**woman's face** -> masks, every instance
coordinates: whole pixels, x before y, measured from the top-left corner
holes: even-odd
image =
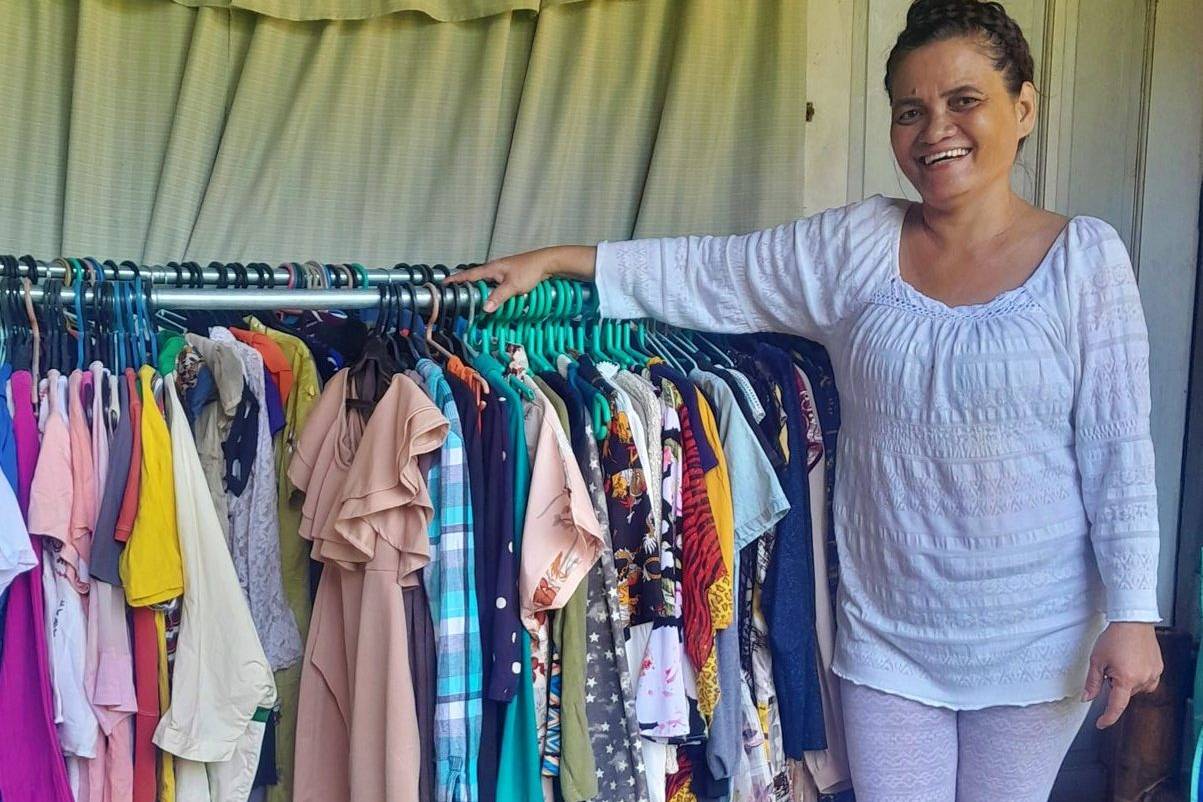
[[[892,76],[891,141],[896,161],[926,203],[941,206],[1001,182],[1008,184],[1019,141],[1033,130],[1035,119],[1035,95],[1032,83],[1025,83],[1017,98],[1008,93],[1003,77],[974,38],[962,37],[930,43],[904,56]]]

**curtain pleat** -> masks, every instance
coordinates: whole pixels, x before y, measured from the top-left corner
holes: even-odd
[[[289,21],[342,20],[362,20],[406,12],[422,14],[438,22],[462,22],[500,14],[519,12],[538,12],[569,3],[581,2],[585,0],[169,0],[185,6],[235,9]]]
[[[801,214],[805,9],[803,0],[641,0],[568,3],[533,14],[510,11],[450,25],[416,13],[355,20],[296,22],[233,8],[192,7],[165,0],[0,0],[0,34],[18,46],[0,48],[0,102],[12,115],[0,132],[0,169],[7,180],[0,196],[0,246],[46,258],[68,253],[156,262],[178,259],[299,260],[460,263],[558,242],[585,242],[673,232],[728,232],[781,222]]]

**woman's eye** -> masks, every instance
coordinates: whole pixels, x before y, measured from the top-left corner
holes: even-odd
[[[907,109],[900,113],[896,118],[897,122],[908,122],[916,118],[919,113],[914,109]]]
[[[977,98],[968,96],[962,96],[954,99],[954,105],[960,108],[966,108],[976,104],[979,100]]]

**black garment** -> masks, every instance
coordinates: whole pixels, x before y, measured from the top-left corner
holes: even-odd
[[[342,356],[345,365],[351,365],[360,359],[367,336],[368,326],[357,317],[323,313],[319,315],[304,315],[294,323],[293,329],[308,343],[318,342]]]
[[[266,721],[259,761],[252,787],[274,786],[279,782],[276,754],[277,744],[278,711],[273,710]]]
[[[437,693],[437,674],[436,639],[427,596],[421,583],[402,589],[403,601],[409,644],[409,662],[414,694],[421,760],[419,768],[419,799],[423,802],[435,802],[437,771],[434,743],[434,721]]]
[[[736,368],[751,384],[766,414],[756,426],[762,433],[764,439],[758,438],[759,442],[767,445],[766,453],[772,463],[779,471],[785,466],[786,458],[779,444],[783,418],[781,406],[773,391],[771,382],[766,380],[765,374],[771,372],[754,356],[740,352],[734,352],[733,359]]]
[[[629,607],[630,625],[650,623],[663,616],[665,606],[659,545],[649,548],[648,544],[659,544],[660,533],[653,531],[651,498],[647,491],[648,474],[641,461],[630,425],[620,426],[624,414],[616,410],[606,438],[600,446],[600,465],[605,484],[605,492],[614,559],[620,588],[627,587],[626,596],[621,602]],[[578,375],[606,394],[613,408],[614,403],[614,389],[587,360],[582,359]]]
[[[259,404],[248,386],[244,386],[241,399],[234,415],[229,433],[222,447],[226,468],[225,480],[228,491],[235,496],[240,496],[249,482],[257,452]]]
[[[511,448],[508,412],[501,394],[493,392],[484,397],[485,406],[480,415],[481,474],[487,478],[487,489],[482,492],[482,525],[476,531],[476,577],[482,638],[486,637],[483,652],[484,697],[482,703],[482,733],[478,763],[478,797],[481,802],[495,802],[500,768],[500,749],[505,719],[505,708],[516,688],[511,666],[518,659],[517,644],[510,641],[507,633],[516,632],[519,624],[513,611],[517,597],[516,566],[511,548],[514,535],[514,474],[508,456]],[[507,591],[505,608],[499,613],[496,606],[499,590]],[[503,622],[500,614],[510,613]]]

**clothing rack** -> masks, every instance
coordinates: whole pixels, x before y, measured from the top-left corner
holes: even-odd
[[[234,263],[211,262],[204,266],[193,263],[195,272],[191,273],[185,263],[170,263],[166,265],[135,265],[131,260],[116,264],[110,260],[104,266],[105,278],[119,280],[147,279],[154,285],[183,286],[194,287],[197,279],[205,285],[218,285],[222,282],[233,283],[238,276]],[[452,268],[440,264],[432,266],[401,264],[385,268],[361,268],[369,286],[401,281],[409,283],[420,281],[438,281],[459,270],[474,265],[462,265]],[[273,287],[284,288],[290,286],[298,273],[285,265],[271,266],[259,262],[259,271],[252,264],[237,266],[244,269],[249,280],[257,281],[261,274]],[[26,260],[18,262],[17,276],[30,278],[36,284],[41,279],[50,278],[65,279],[69,273],[63,259],[46,262],[36,261],[36,276]],[[347,279],[351,272],[358,273],[351,264],[326,265],[326,271],[333,287],[349,287]]]
[[[116,265],[109,261],[104,270],[106,280],[149,281],[150,302],[157,309],[196,310],[276,310],[371,309],[379,306],[382,295],[380,287],[391,284],[410,285],[403,300],[420,311],[430,311],[433,298],[428,284],[436,284],[469,264],[456,267],[399,264],[390,268],[362,268],[353,271],[351,266],[324,266],[331,286],[289,287],[298,274],[284,266],[271,267],[261,263],[257,271],[251,266],[238,265],[239,273],[232,266],[214,262],[191,271],[175,264],[135,266],[131,261]],[[62,259],[47,263],[36,262],[36,270],[31,270],[27,260],[19,263],[17,276],[33,281],[28,293],[32,302],[41,303],[45,296],[45,289],[40,282],[46,279],[65,279],[69,270]],[[479,286],[465,284],[440,288],[440,306],[466,310],[482,302]],[[76,287],[63,285],[59,290],[61,303],[68,309],[75,303]],[[94,283],[84,289],[83,303],[93,303]],[[593,298],[593,288],[583,287],[585,301]],[[349,282],[361,281],[366,276],[367,286],[351,286]]]

